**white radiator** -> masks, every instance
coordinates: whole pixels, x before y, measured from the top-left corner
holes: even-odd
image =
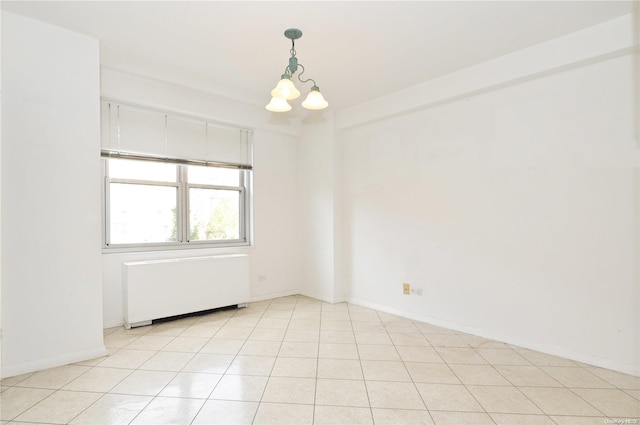
[[[125,327],[129,328],[150,324],[152,320],[233,305],[246,306],[250,296],[249,256],[238,254],[201,257],[131,262],[123,263],[123,298]]]

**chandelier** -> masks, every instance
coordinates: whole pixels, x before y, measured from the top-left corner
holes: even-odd
[[[266,105],[266,109],[273,112],[285,112],[290,111],[293,107],[286,101],[295,99],[300,96],[300,92],[293,83],[292,79],[299,67],[302,71],[297,76],[298,80],[303,84],[311,81],[313,84],[308,95],[302,103],[303,108],[314,110],[318,110],[326,108],[329,105],[320,92],[318,87],[313,79],[303,79],[302,76],[305,70],[303,65],[299,63],[296,55],[295,44],[295,40],[301,38],[302,34],[301,30],[292,27],[284,32],[285,37],[291,40],[292,45],[290,52],[289,64],[285,69],[280,80],[276,86],[271,92],[272,98],[268,105]]]

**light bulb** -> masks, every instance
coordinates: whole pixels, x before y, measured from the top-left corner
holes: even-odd
[[[272,98],[268,105],[266,105],[266,109],[273,112],[286,112],[291,110],[292,108],[285,99],[277,97],[272,97]]]
[[[328,105],[328,103],[320,92],[317,86],[314,86],[309,93],[302,105],[304,108],[312,110],[318,110],[326,108]]]
[[[297,98],[300,96],[300,92],[289,78],[283,77],[278,83],[276,87],[270,92],[272,96],[288,100],[292,100]]]

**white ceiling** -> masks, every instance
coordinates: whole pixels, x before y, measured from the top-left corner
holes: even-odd
[[[633,2],[601,1],[489,1],[338,1],[103,1],[5,1],[1,8],[100,39],[102,66],[175,83],[259,105],[267,104],[270,91],[288,63],[290,43],[283,35],[285,28],[298,27],[305,33],[296,43],[297,56],[306,69],[305,77],[314,78],[333,109],[344,108],[522,48],[632,12]]]

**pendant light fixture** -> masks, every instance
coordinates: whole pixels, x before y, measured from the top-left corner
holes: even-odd
[[[291,40],[292,46],[290,50],[291,57],[289,59],[289,63],[276,86],[271,92],[272,98],[268,105],[266,105],[266,109],[273,112],[286,112],[292,109],[291,105],[286,101],[295,99],[300,96],[300,92],[295,86],[292,79],[299,67],[302,71],[296,76],[301,83],[306,83],[312,81],[313,85],[306,99],[302,102],[302,106],[307,109],[314,110],[318,110],[326,108],[329,105],[320,92],[318,87],[313,79],[303,79],[302,76],[305,70],[302,64],[298,63],[295,47],[295,40],[302,36],[302,31],[292,27],[284,32],[285,37]]]

